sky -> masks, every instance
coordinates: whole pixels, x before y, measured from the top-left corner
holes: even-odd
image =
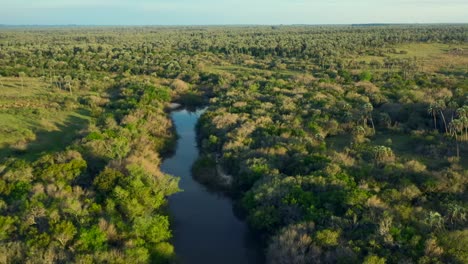
[[[234,1],[222,0],[0,0],[0,24],[15,25],[67,25],[71,24],[80,25],[210,25],[239,24],[266,24],[270,25],[287,24],[347,24],[370,23],[468,23],[468,0],[330,0],[326,1],[306,0],[238,0]]]

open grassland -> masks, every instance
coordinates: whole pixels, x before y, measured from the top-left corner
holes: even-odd
[[[12,77],[8,78],[0,78],[0,157],[4,157],[13,153],[25,155],[26,158],[32,158],[44,151],[54,151],[62,149],[74,139],[81,129],[85,127],[89,121],[89,114],[84,110],[79,108],[77,102],[77,95],[71,95],[67,92],[51,87],[50,85],[38,78],[19,78]]]
[[[353,60],[369,63],[373,61],[383,63],[386,58],[397,59],[415,59],[422,64],[421,71],[428,72],[433,72],[441,70],[459,70],[461,69],[466,71],[468,66],[468,44],[455,44],[433,43],[413,43],[409,44],[401,44],[389,49],[385,49],[380,55],[359,55],[354,57]]]
[[[282,70],[276,69],[272,70],[264,69],[260,69],[243,66],[231,65],[227,65],[229,66],[214,66],[209,68],[210,73],[211,72],[217,73],[224,72],[228,72],[232,74],[252,74],[250,75],[258,74],[262,74],[271,75],[275,73],[285,77],[292,77],[302,73],[290,70]]]

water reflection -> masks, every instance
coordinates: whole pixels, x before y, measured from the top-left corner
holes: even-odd
[[[169,209],[172,220],[172,226],[174,238],[173,242],[178,257],[182,263],[204,263],[208,264],[215,263],[262,263],[261,255],[254,236],[248,229],[246,223],[238,219],[233,212],[232,201],[226,196],[210,192],[203,186],[193,179],[191,173],[191,167],[198,157],[198,151],[196,141],[195,125],[204,110],[193,112],[185,110],[178,110],[171,113],[179,137],[176,150],[173,156],[165,160],[162,165],[162,171],[181,177],[180,187],[184,191],[169,197]]]

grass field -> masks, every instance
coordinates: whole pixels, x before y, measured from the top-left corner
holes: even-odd
[[[359,61],[364,61],[368,63],[374,60],[382,63],[386,57],[401,59],[410,58],[414,58],[423,63],[422,71],[431,72],[437,71],[443,68],[448,68],[463,69],[466,71],[468,67],[468,44],[460,44],[454,45],[435,43],[415,43],[413,44],[408,44],[395,46],[396,53],[390,52],[385,52],[383,56],[359,56],[352,59]]]
[[[243,74],[256,75],[260,74],[265,75],[265,74],[270,75],[274,74],[274,73],[282,75],[286,77],[291,77],[302,73],[298,72],[297,72],[289,70],[275,70],[259,69],[242,66],[236,65],[229,65],[227,66],[213,66],[209,68],[209,71],[214,72],[227,72],[235,74]]]
[[[24,157],[28,159],[33,159],[43,152],[60,150],[76,138],[76,136],[82,128],[86,127],[90,120],[89,113],[85,110],[79,108],[79,104],[76,101],[76,95],[70,95],[68,92],[53,88],[45,82],[37,78],[25,78],[22,80],[18,78],[0,78],[0,159],[13,153]]]

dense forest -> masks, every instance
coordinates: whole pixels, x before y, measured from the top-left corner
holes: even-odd
[[[213,188],[223,189],[235,202],[236,208],[265,243],[264,251],[266,263],[468,263],[468,199],[466,189],[468,180],[468,25],[377,25],[373,26],[304,26],[182,27],[0,28],[0,263],[172,263],[178,261],[171,242],[171,223],[167,208],[167,197],[179,191],[177,175],[162,174],[159,167],[164,156],[172,151],[177,138],[169,114],[170,104],[176,102],[186,107],[207,107],[197,126],[198,139],[201,157],[194,167],[194,175]],[[228,186],[221,186],[216,167],[221,167],[233,180]]]

